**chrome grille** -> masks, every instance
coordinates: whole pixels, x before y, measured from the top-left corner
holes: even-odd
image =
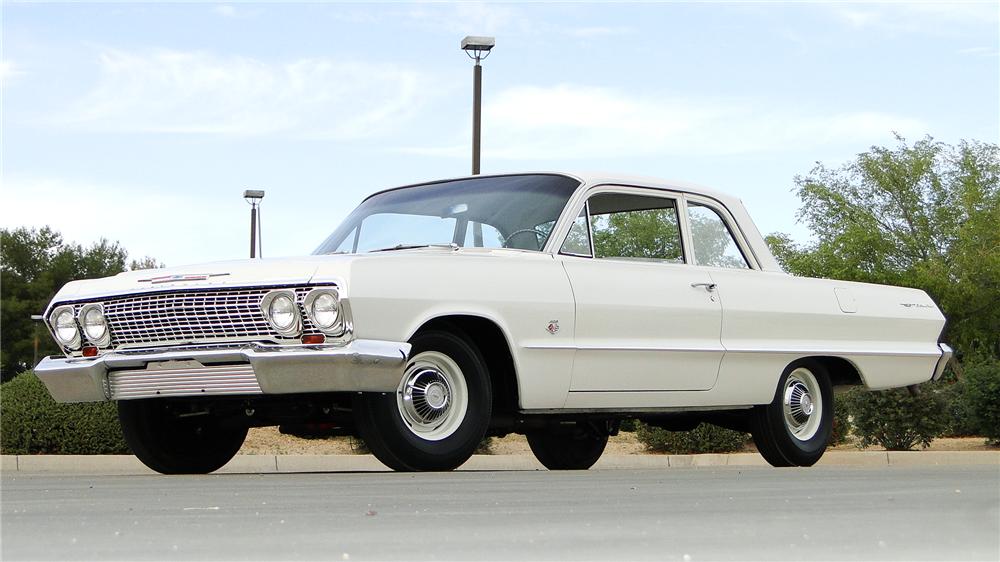
[[[111,400],[144,398],[162,396],[240,395],[262,393],[252,367],[248,365],[225,365],[194,368],[183,368],[152,370],[136,370],[114,371],[108,374],[108,385]]]
[[[142,294],[101,300],[111,333],[111,347],[132,346],[139,344],[161,344],[202,342],[216,340],[245,341],[279,341],[283,338],[269,326],[259,306],[260,299],[274,287],[230,289]],[[311,287],[294,288],[303,324],[303,334],[319,333],[304,314],[301,303]]]

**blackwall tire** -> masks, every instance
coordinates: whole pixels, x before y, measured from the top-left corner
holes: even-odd
[[[397,393],[367,393],[356,396],[354,403],[354,415],[358,432],[369,449],[383,464],[397,471],[448,471],[462,465],[472,456],[488,429],[492,408],[492,389],[487,367],[476,347],[464,338],[446,331],[426,331],[411,339],[412,351]]]
[[[526,434],[528,443],[536,459],[549,470],[586,470],[595,464],[601,457],[608,441],[608,435],[591,431],[586,426],[579,426],[571,430],[543,430]]]
[[[751,432],[758,450],[768,463],[776,467],[799,466],[812,466],[821,458],[828,444],[832,430],[834,413],[834,398],[833,387],[825,368],[815,361],[803,360],[789,365],[781,375],[772,404],[756,406],[751,415]]]
[[[136,457],[145,465],[155,471],[165,474],[206,474],[221,468],[235,456],[244,442],[248,431],[247,427],[233,424],[226,424],[224,420],[210,415],[193,416],[183,418],[177,417],[171,403],[160,399],[123,400],[117,403],[119,419],[125,440]]]

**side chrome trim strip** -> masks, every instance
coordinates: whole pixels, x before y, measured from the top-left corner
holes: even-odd
[[[637,413],[664,413],[726,411],[752,409],[754,405],[736,405],[728,406],[650,407],[622,408],[594,408],[542,409],[519,410],[519,413],[528,415],[577,414],[600,413],[618,414]],[[655,392],[668,393],[672,391],[657,391]],[[685,391],[673,391],[674,392],[687,392]]]
[[[692,347],[644,346],[581,346],[570,344],[525,344],[520,347],[527,349],[557,349],[581,351],[650,351],[673,352],[724,352],[728,354],[775,354],[798,355],[824,355],[843,356],[847,355],[864,356],[903,356],[924,357],[937,356],[941,355],[942,351],[914,351],[827,349],[754,348]]]

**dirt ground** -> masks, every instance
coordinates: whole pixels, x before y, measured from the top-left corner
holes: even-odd
[[[357,441],[351,438],[342,437],[318,439],[305,439],[293,436],[280,434],[276,427],[251,429],[240,454],[307,454],[312,455],[357,454],[363,452],[357,449]],[[933,441],[927,451],[966,451],[995,450],[986,446],[984,438],[940,438]],[[643,446],[632,433],[623,432],[618,435],[610,438],[605,454],[614,455],[647,454]],[[493,438],[490,449],[491,454],[506,455],[532,454],[523,435],[510,435],[503,438]],[[846,443],[829,449],[835,451],[860,451],[854,444]],[[752,444],[745,448],[744,452],[756,452]],[[884,450],[877,447],[866,449],[872,451]]]

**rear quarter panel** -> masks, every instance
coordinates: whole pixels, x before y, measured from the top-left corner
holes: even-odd
[[[768,389],[768,394],[754,397],[757,403],[768,403],[773,396],[777,377],[788,363],[800,357],[820,355],[845,358],[857,367],[866,386],[875,390],[929,381],[940,353],[937,344],[945,319],[927,293],[916,289],[798,277],[777,273],[754,271],[712,269],[710,273],[718,288],[723,308],[722,342],[726,350],[716,391],[723,392],[749,381],[753,386]]]

